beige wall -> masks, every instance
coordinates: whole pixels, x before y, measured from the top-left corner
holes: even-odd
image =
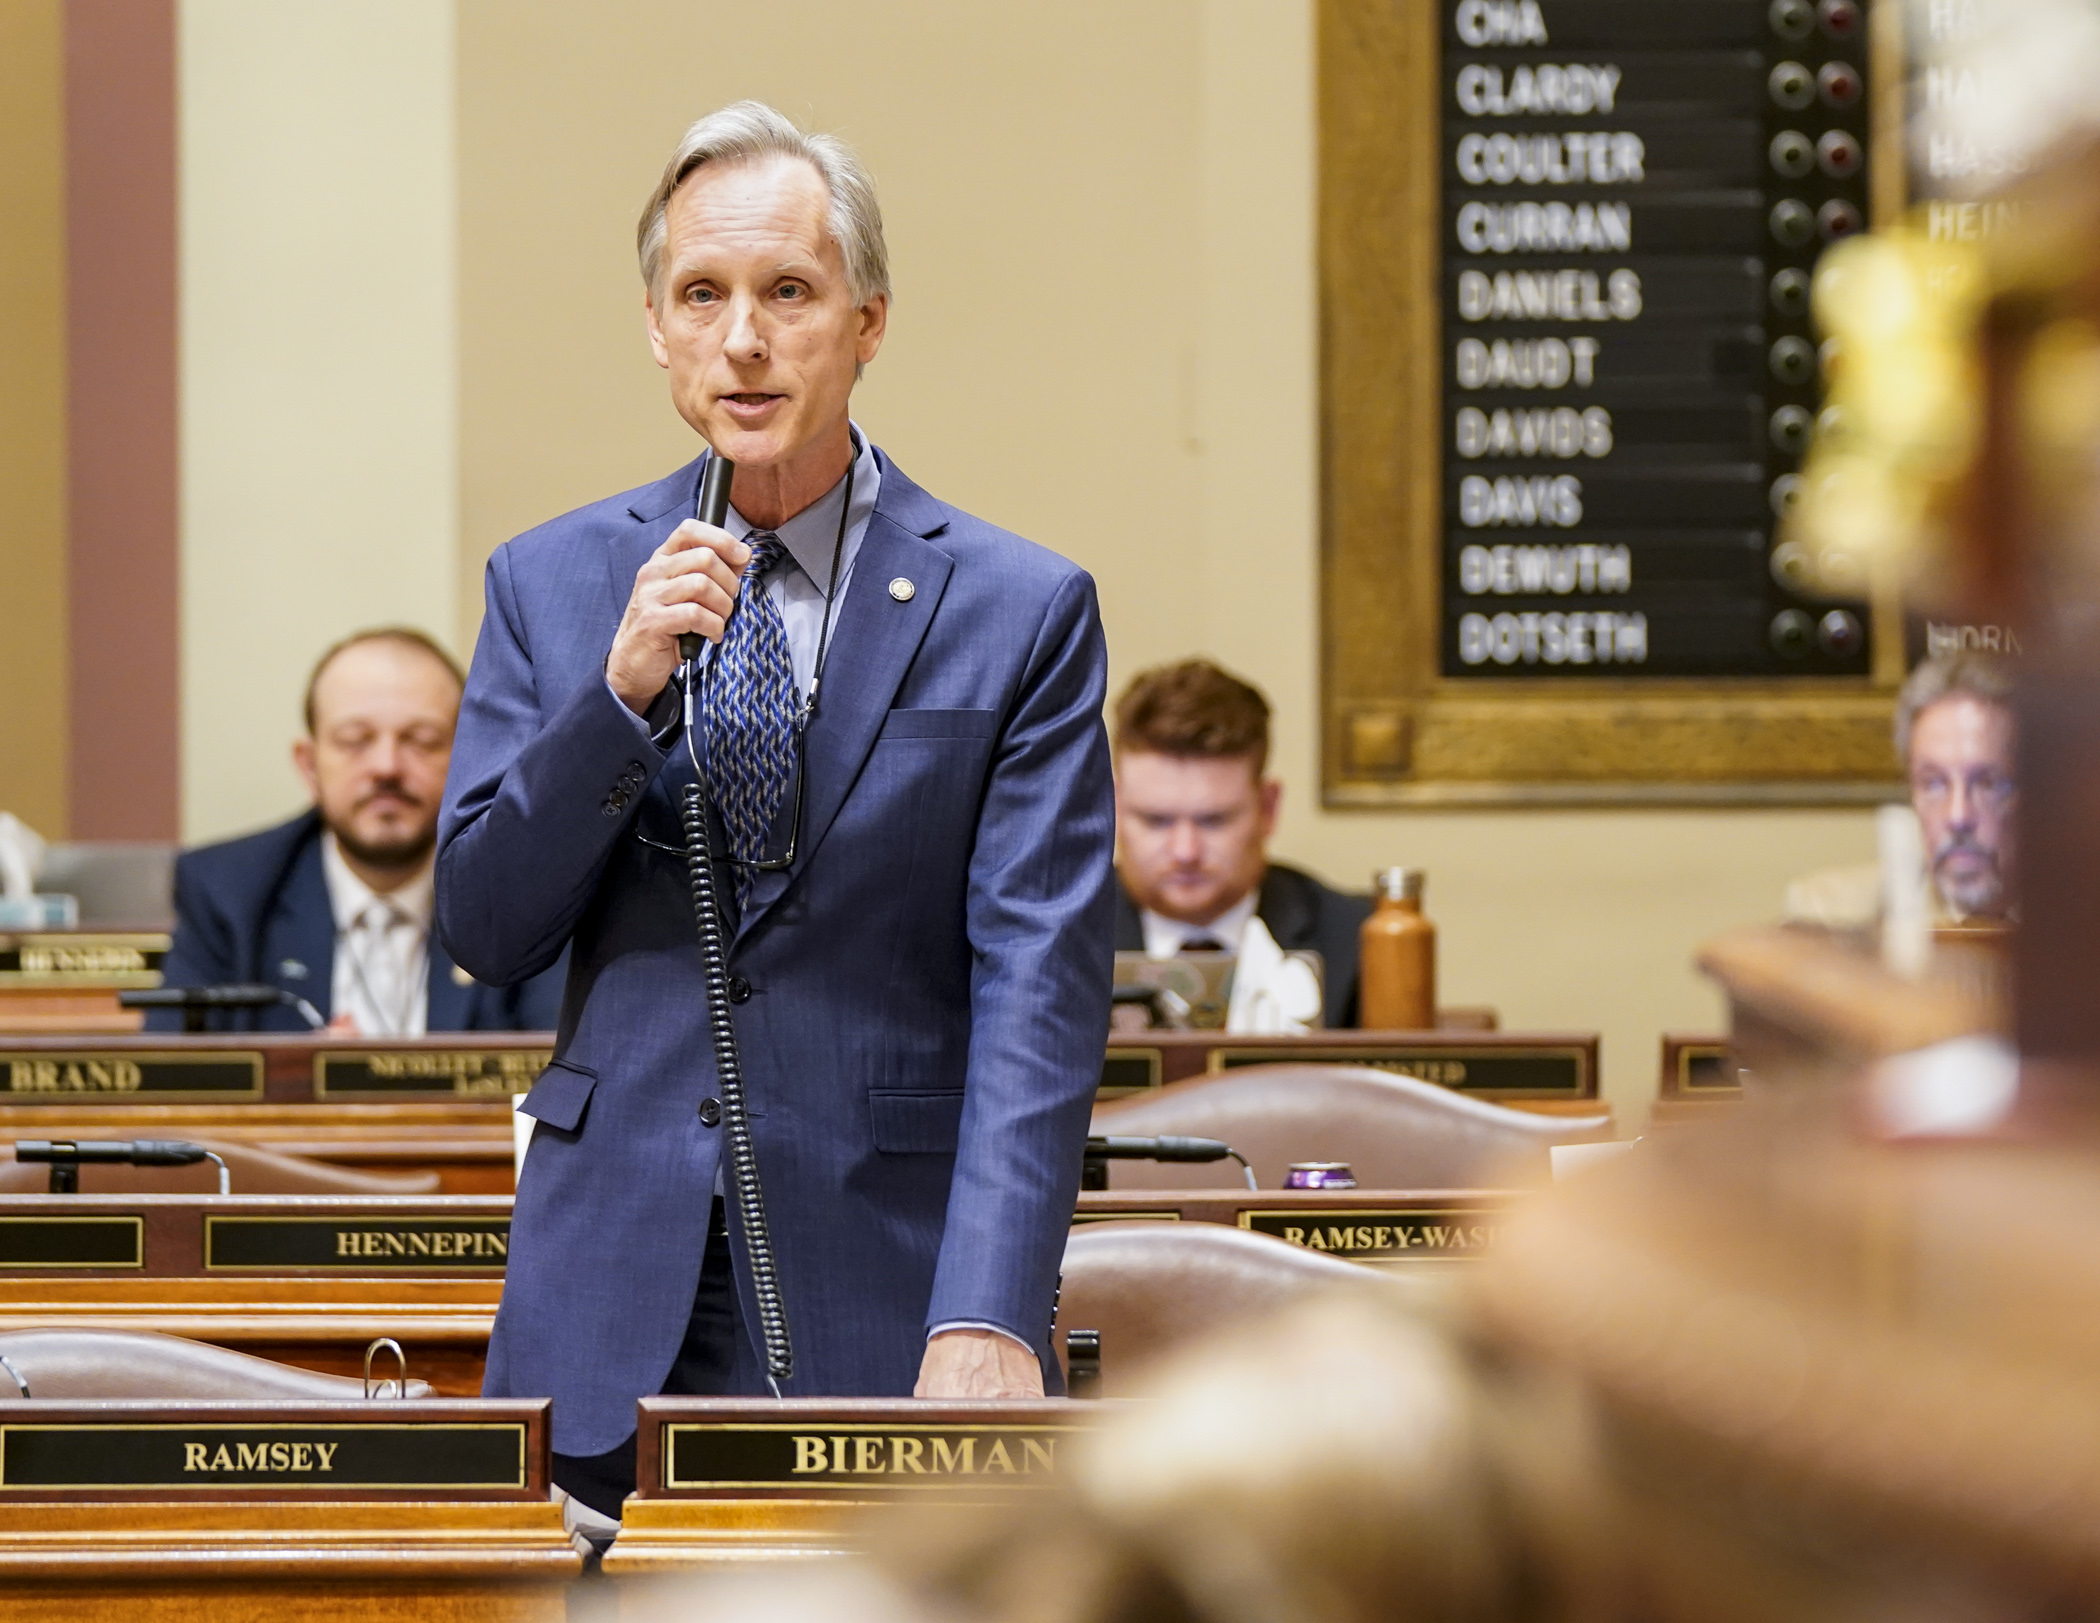
[[[0,9],[0,240],[0,516],[0,757],[0,811],[10,811],[51,839],[64,836],[67,819],[66,381],[63,66],[60,0],[12,0]]]
[[[373,623],[411,621],[449,639],[456,625],[457,447],[453,24],[446,0],[185,0],[180,11],[183,830],[192,842],[250,829],[296,810],[304,799],[287,757],[304,680],[319,650],[345,633]]]

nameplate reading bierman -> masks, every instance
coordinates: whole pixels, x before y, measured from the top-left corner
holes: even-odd
[[[353,1273],[502,1271],[507,1261],[509,1219],[453,1216],[325,1218],[209,1215],[205,1215],[205,1266],[208,1271],[282,1272],[287,1270]]]
[[[12,1104],[185,1103],[260,1101],[264,1094],[264,1058],[254,1051],[182,1051],[0,1050],[0,1103]]]
[[[24,1269],[96,1268],[143,1269],[143,1220],[137,1216],[111,1215],[79,1216],[37,1216],[0,1216],[0,1271]]]
[[[397,1420],[347,1423],[200,1420],[176,1422],[0,1423],[0,1490],[99,1492],[177,1490],[209,1495],[235,1490],[264,1490],[268,1494],[419,1491],[453,1495],[518,1491],[527,1487],[527,1424],[521,1420],[481,1423],[416,1423]]]
[[[1498,1208],[1453,1208],[1430,1210],[1245,1210],[1239,1216],[1240,1227],[1348,1261],[1382,1265],[1467,1260],[1482,1257],[1495,1246],[1503,1213]]]
[[[1507,1043],[1491,1047],[1459,1044],[1382,1049],[1370,1046],[1265,1048],[1217,1048],[1209,1057],[1212,1072],[1285,1061],[1294,1064],[1330,1064],[1375,1068],[1463,1092],[1503,1098],[1588,1098],[1594,1094],[1589,1055],[1584,1047],[1560,1044],[1520,1045]]]
[[[332,1052],[315,1056],[314,1090],[317,1098],[340,1099],[365,1097],[377,1099],[487,1097],[507,1096],[528,1091],[552,1057],[551,1049],[477,1048],[473,1049],[414,1049]]]
[[[843,1423],[814,1418],[806,1422],[672,1422],[664,1425],[664,1488],[671,1492],[726,1496],[754,1490],[851,1497],[930,1489],[962,1490],[967,1493],[1050,1487],[1056,1482],[1067,1444],[1083,1430],[1077,1426]]]

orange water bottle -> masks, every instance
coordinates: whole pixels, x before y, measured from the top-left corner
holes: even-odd
[[[1360,928],[1360,1021],[1363,1028],[1381,1030],[1426,1030],[1436,1025],[1435,925],[1420,911],[1426,877],[1423,870],[1389,866],[1374,873],[1375,908]]]

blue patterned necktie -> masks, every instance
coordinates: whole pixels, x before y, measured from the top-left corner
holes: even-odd
[[[745,863],[758,860],[793,769],[793,735],[796,700],[791,656],[780,611],[761,585],[764,574],[787,553],[778,535],[758,531],[744,538],[753,550],[743,575],[738,607],[714,656],[717,665],[704,724],[709,774],[733,855]],[[739,905],[743,903],[756,876],[751,868],[738,866],[736,877]]]

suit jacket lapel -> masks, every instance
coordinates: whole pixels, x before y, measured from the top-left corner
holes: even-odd
[[[945,512],[883,457],[881,490],[854,565],[806,743],[804,815],[795,869],[760,875],[747,901],[738,934],[753,927],[807,867],[844,802],[880,732],[894,698],[933,618],[953,566],[950,556],[923,538],[946,527]],[[898,578],[912,582],[912,595],[900,603],[887,588]]]
[[[471,981],[463,985],[455,979],[454,965],[433,930],[429,935],[427,981],[426,1030],[431,1033],[472,1030],[470,1018],[476,987]]]
[[[607,552],[608,584],[616,610],[603,635],[608,652],[621,615],[632,594],[637,572],[685,518],[693,516],[704,455],[635,495],[628,505],[629,515],[637,521],[637,528],[619,539]]]
[[[335,922],[326,882],[316,818],[316,836],[306,841],[287,871],[280,903],[284,919],[276,961],[260,965],[258,979],[286,988],[309,1000],[325,1016],[333,1016],[332,998]],[[303,964],[308,972],[304,980],[285,975],[282,965],[290,959]],[[305,1024],[294,1012],[284,1010],[298,1030]]]

